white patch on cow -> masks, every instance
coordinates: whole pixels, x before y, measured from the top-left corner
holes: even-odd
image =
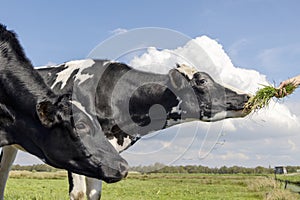
[[[215,114],[214,116],[209,118],[204,116],[202,119],[204,121],[217,121],[227,118],[234,118],[243,116],[242,112],[244,111],[240,110],[238,111],[223,111]]]
[[[131,143],[132,142],[129,136],[128,136],[125,138],[124,139],[123,145],[119,145],[118,142],[117,138],[113,137],[115,138],[109,140],[109,141],[118,152],[120,152],[126,149]]]
[[[168,119],[167,121],[167,125],[165,126],[169,127],[182,123],[182,120],[180,119],[175,120],[173,119]]]
[[[83,198],[86,192],[86,187],[85,176],[72,173],[73,185],[72,191],[70,191],[70,199],[73,200],[81,199]]]
[[[0,161],[1,165],[0,166],[0,199],[4,199],[4,191],[5,187],[9,174],[9,172],[14,161],[17,153],[17,149],[12,146],[4,146],[2,150],[3,151],[3,155]]]
[[[60,65],[45,65],[43,66],[33,67],[38,70],[43,69],[56,68],[62,66]],[[50,77],[51,77],[52,73],[50,72],[49,71],[47,75]]]
[[[99,200],[101,196],[102,185],[102,181],[101,181],[98,179],[87,177],[86,178],[86,191],[87,199],[90,200]]]
[[[41,66],[33,67],[38,70],[41,69],[55,68],[61,66],[59,65],[54,65],[48,66],[50,65],[43,65],[45,66]]]
[[[182,101],[178,96],[177,99],[179,102],[177,106],[173,107],[172,108],[171,113],[176,113],[181,114],[182,112],[181,108],[180,107],[181,103],[182,105]]]
[[[88,116],[91,120],[92,121],[93,121],[93,117],[87,112],[85,108],[80,102],[76,101],[69,101],[74,105],[80,110]]]
[[[214,117],[208,118],[204,116],[203,118],[204,120],[207,119],[210,121],[215,121],[220,120],[226,118],[227,114],[227,112],[226,111],[222,111],[217,113],[213,116]]]
[[[179,64],[179,67],[176,68],[176,70],[185,75],[191,80],[192,79],[194,74],[198,72],[199,71],[195,68],[184,64]]]
[[[78,69],[79,70],[77,74],[76,73],[74,82],[75,81],[79,80],[79,85],[88,79],[93,77],[93,74],[83,74],[82,71],[90,67],[95,63],[94,60],[90,59],[85,59],[87,60],[80,60],[72,61],[65,63],[65,69],[57,74],[57,76],[55,81],[51,87],[52,89],[56,86],[55,85],[61,82],[61,87],[60,89],[64,88],[72,73],[74,71]]]
[[[91,196],[93,196],[98,192],[94,189],[92,189],[89,194]],[[98,182],[100,181],[98,180],[97,180]]]

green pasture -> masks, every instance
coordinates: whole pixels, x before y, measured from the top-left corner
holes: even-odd
[[[287,190],[283,190],[280,184],[276,182],[273,178],[261,176],[249,175],[218,175],[196,174],[149,174],[145,175],[139,174],[130,174],[127,178],[119,183],[111,184],[103,184],[102,200],[167,200],[171,199],[178,200],[228,200],[250,200],[254,199],[281,200],[287,200],[300,199],[300,195]],[[47,173],[41,174],[37,172],[33,173],[28,173],[24,174],[16,174],[12,173],[8,183],[5,195],[6,200],[68,200],[68,183],[65,173],[61,173],[56,176],[51,173]]]

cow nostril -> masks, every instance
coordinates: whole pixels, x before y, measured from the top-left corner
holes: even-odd
[[[128,174],[128,170],[124,175],[123,178],[126,178]]]
[[[129,167],[127,163],[120,163],[120,169],[121,175],[124,179],[128,174]]]

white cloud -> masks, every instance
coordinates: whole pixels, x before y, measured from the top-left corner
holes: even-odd
[[[236,161],[236,159],[241,161],[246,160],[250,159],[249,158],[248,156],[242,153],[232,152],[227,152],[227,153],[220,156],[222,160],[231,160],[235,159]]]
[[[124,33],[125,33],[129,30],[122,28],[118,28],[113,30],[112,29],[111,34],[116,35]]]
[[[295,143],[290,139],[287,140],[289,141],[287,141],[290,146],[290,150],[293,151],[297,150],[297,147]]]

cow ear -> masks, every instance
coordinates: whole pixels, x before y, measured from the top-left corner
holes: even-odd
[[[55,106],[51,103],[53,102],[47,101],[42,101],[44,102],[39,102],[36,106],[36,111],[39,118],[41,122],[44,126],[48,127],[48,128],[53,126],[56,122],[56,111]]]
[[[187,82],[187,81],[183,75],[175,69],[171,69],[169,72],[169,76],[171,84],[175,89],[182,89],[186,87],[188,83]]]
[[[72,113],[72,107],[69,99],[70,95],[66,94],[68,95],[64,95],[60,96],[54,104],[50,101],[45,101],[39,102],[36,106],[36,111],[38,116],[40,120],[43,125],[49,128],[56,124],[60,123],[64,121],[69,121]]]
[[[15,119],[15,117],[12,113],[5,105],[0,103],[0,127],[8,126],[14,123]]]

